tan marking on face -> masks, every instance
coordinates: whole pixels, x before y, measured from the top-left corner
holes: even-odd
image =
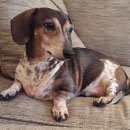
[[[44,48],[41,47],[42,45],[41,46],[42,42],[42,38],[39,34],[43,32],[39,32],[41,31],[39,29],[35,29],[34,34],[33,49],[33,54],[34,58],[29,61],[32,63],[36,63],[40,61],[42,61],[46,59],[51,57]]]
[[[64,25],[63,28],[64,35],[65,39],[65,45],[67,49],[71,49],[72,48],[72,44],[71,37],[70,38],[71,34],[69,34],[69,31],[70,27],[74,28],[72,24],[70,24],[69,20],[67,20]]]
[[[71,26],[73,29],[73,25],[71,25],[69,20],[68,19],[65,23],[63,28],[65,29],[69,29]]]
[[[52,20],[55,25],[56,29],[57,30],[53,31],[52,32],[47,30],[44,26],[36,28],[35,29],[34,34],[35,34],[34,38],[35,36],[35,42],[39,44],[38,47],[39,45],[39,49],[40,47],[42,51],[43,50],[47,52],[50,52],[54,57],[59,58],[64,58],[63,54],[64,44],[64,40],[65,42],[64,36],[62,31],[61,26],[57,18],[53,18]]]

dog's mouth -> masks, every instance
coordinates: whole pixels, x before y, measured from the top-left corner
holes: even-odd
[[[75,53],[71,50],[72,51],[65,49],[64,48],[63,53],[64,57],[60,58],[58,58],[59,60],[66,61],[70,60],[74,55]],[[47,50],[47,53],[53,57],[57,59],[51,52]]]
[[[47,53],[56,59],[63,61],[66,61],[67,59],[63,57],[62,58],[58,58],[53,55],[50,51],[47,51]]]

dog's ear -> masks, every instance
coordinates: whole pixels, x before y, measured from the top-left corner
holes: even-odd
[[[31,32],[31,26],[33,19],[34,13],[35,15],[38,10],[37,8],[33,8],[33,9],[28,10],[14,17],[11,21],[11,31],[13,40],[19,45],[22,45],[26,43],[30,40]]]

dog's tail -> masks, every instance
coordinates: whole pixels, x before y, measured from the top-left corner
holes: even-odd
[[[126,81],[124,85],[124,89],[120,91],[112,101],[112,102],[109,103],[111,104],[115,104],[119,102],[124,96],[130,94],[130,80],[126,74]]]

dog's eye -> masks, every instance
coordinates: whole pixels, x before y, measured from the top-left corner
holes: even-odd
[[[73,28],[71,26],[69,29],[69,34],[71,34],[73,30]]]
[[[48,31],[54,31],[55,30],[55,26],[54,23],[48,22],[49,23],[45,23],[44,26]]]

